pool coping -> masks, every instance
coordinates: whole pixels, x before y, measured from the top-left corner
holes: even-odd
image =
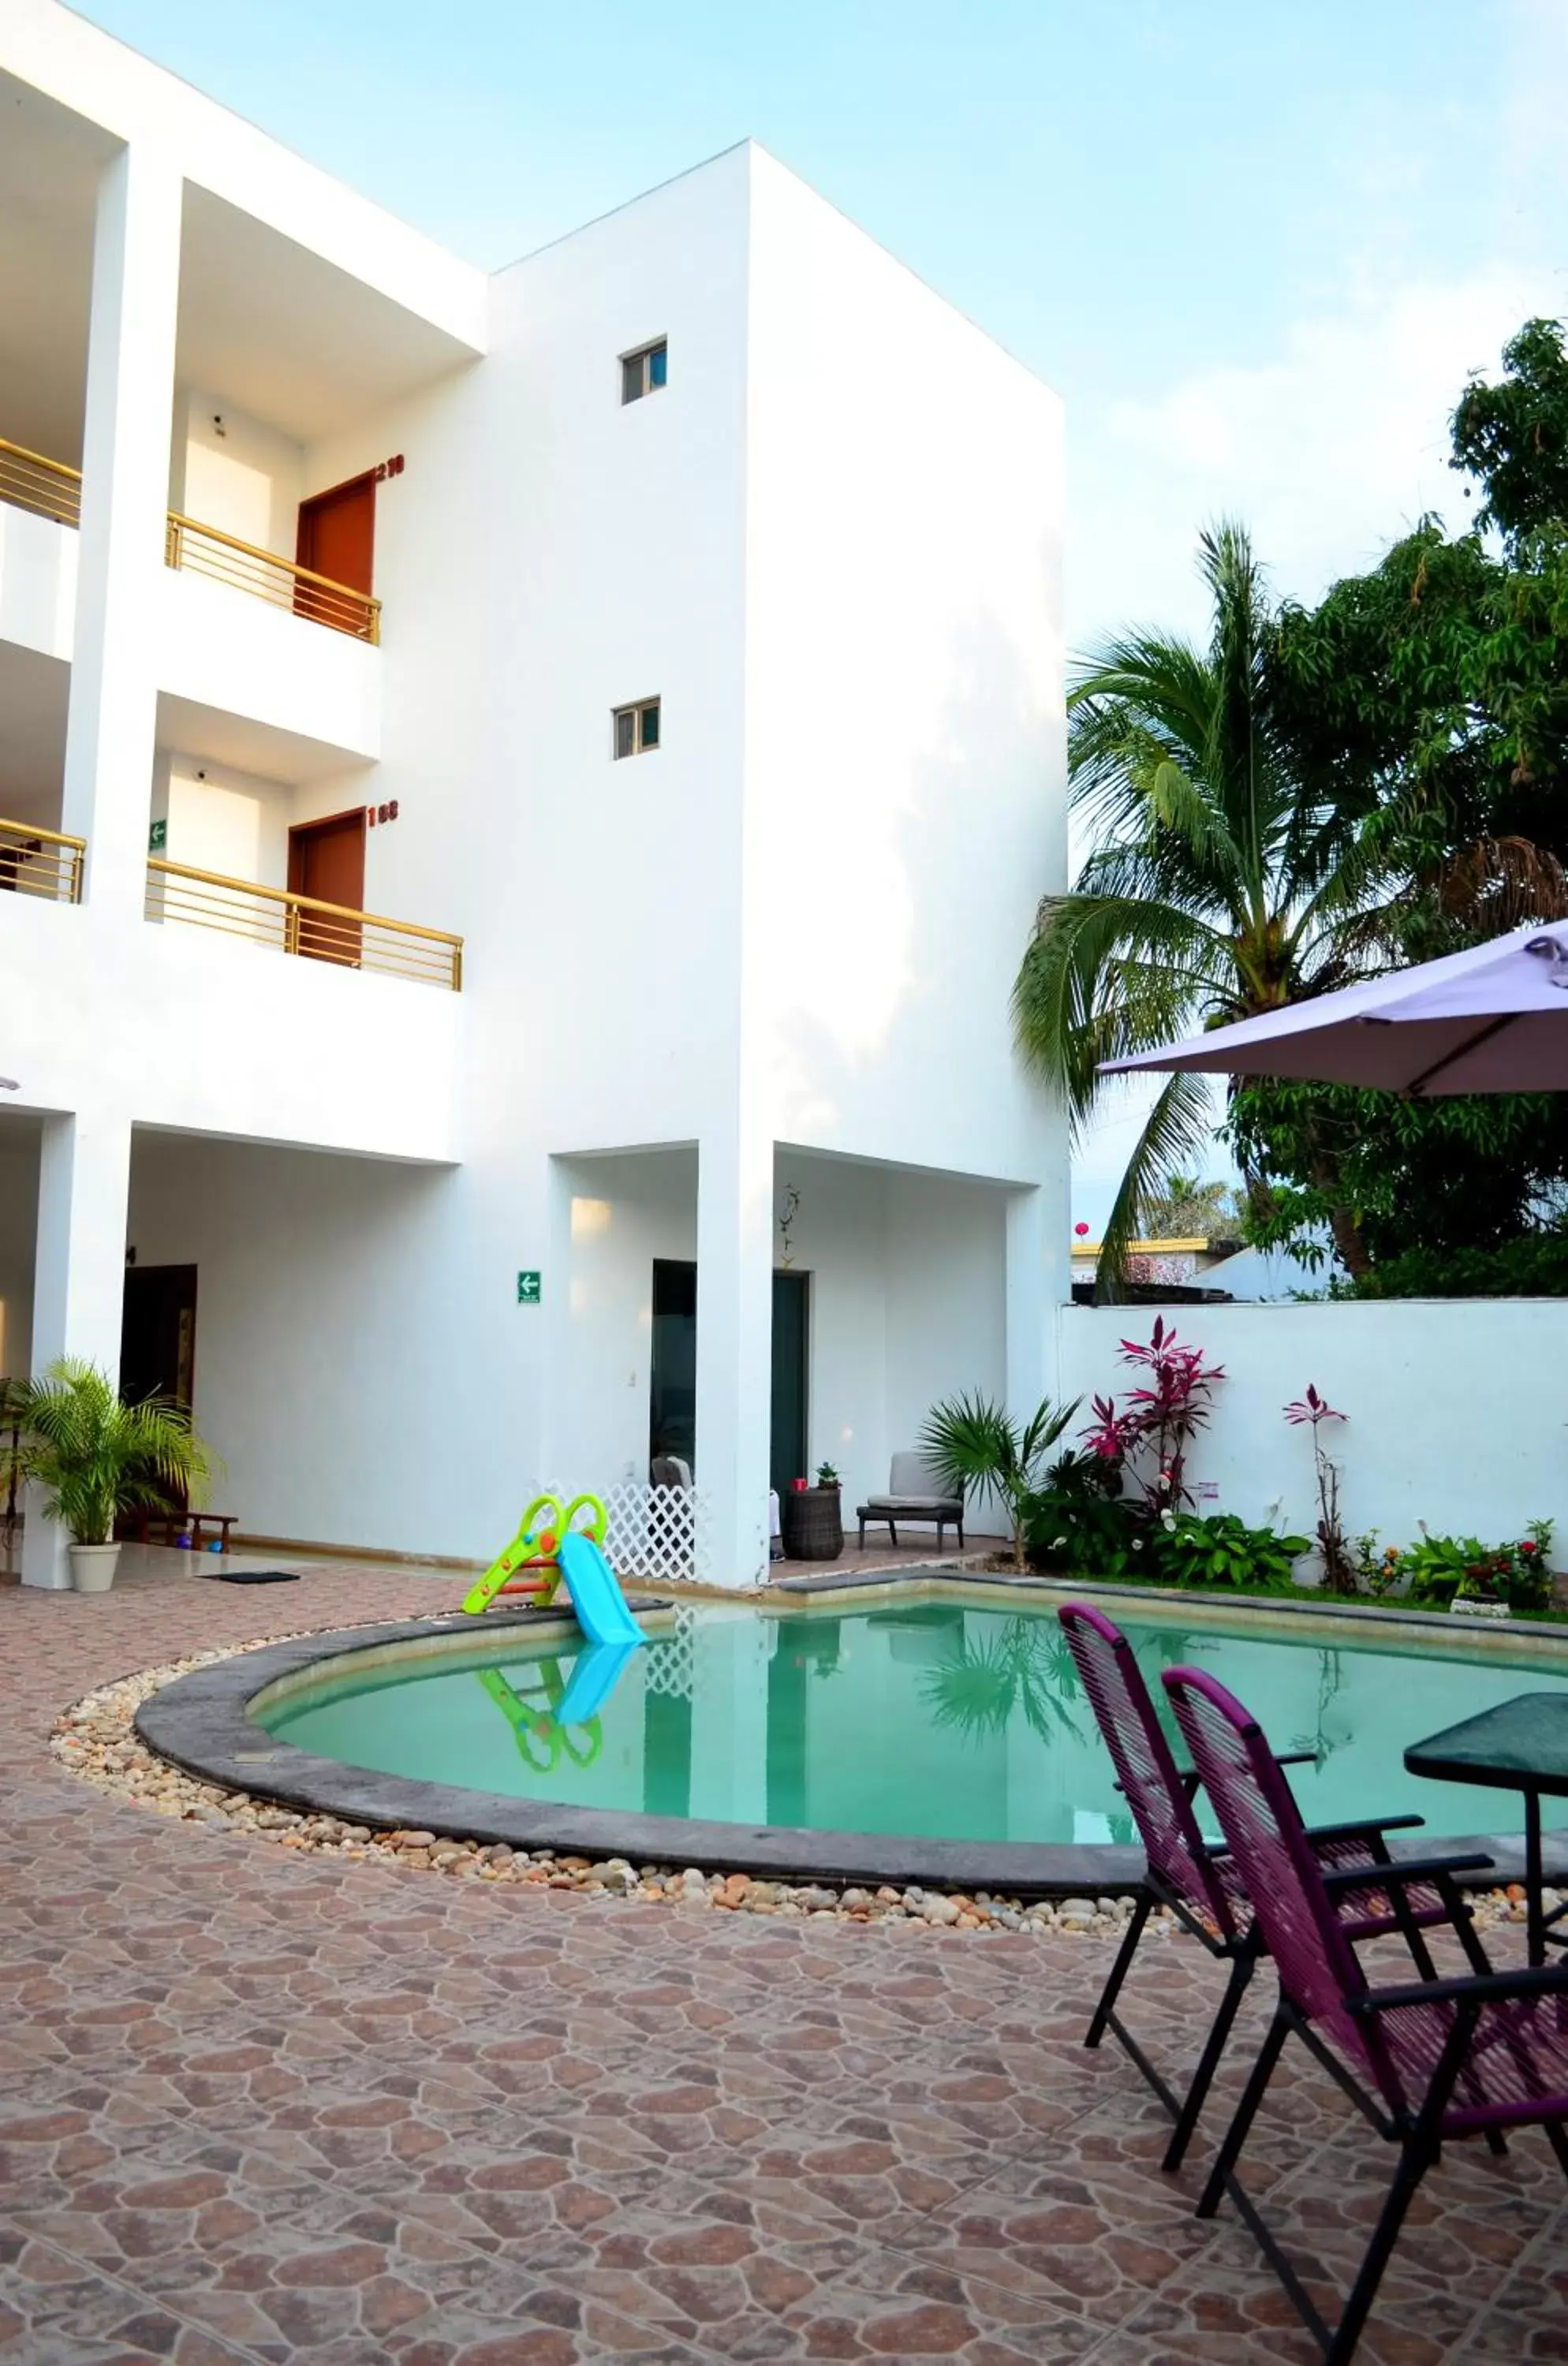
[[[268,1735],[249,1714],[252,1701],[318,1662],[367,1653],[398,1656],[436,1637],[478,1640],[481,1633],[568,1638],[578,1631],[570,1615],[523,1610],[472,1619],[461,1615],[313,1633],[216,1662],[175,1679],[140,1705],[135,1730],[157,1754],[200,1779],[264,1800],[376,1829],[414,1830],[529,1851],[740,1872],[790,1882],[927,1887],[1024,1898],[1123,1894],[1137,1887],[1145,1868],[1142,1850],[1119,1843],[985,1842],[676,1818],[533,1800],[387,1774],[315,1755]],[[871,1575],[787,1579],[750,1601],[762,1609],[782,1607],[777,1596],[926,1594],[931,1587],[1021,1589],[1066,1599],[1080,1595],[1222,1608],[1224,1603],[1168,1589],[1077,1584],[936,1562]],[[1522,1835],[1518,1833],[1390,1838],[1393,1855],[1487,1853],[1495,1863],[1481,1883],[1517,1879],[1523,1865]],[[1391,1614],[1372,1606],[1307,1606],[1267,1597],[1236,1597],[1235,1608],[1303,1610],[1307,1618],[1362,1618],[1455,1628],[1450,1614]],[[1568,1831],[1545,1835],[1545,1879],[1568,1882]],[[628,1603],[638,1617],[663,1623],[674,1614],[669,1598],[632,1594]],[[1517,1620],[1509,1630],[1552,1638],[1568,1654],[1568,1630]],[[1496,1623],[1462,1619],[1458,1626],[1497,1637]]]

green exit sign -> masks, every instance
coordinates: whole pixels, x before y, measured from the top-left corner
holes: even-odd
[[[541,1300],[541,1274],[538,1269],[520,1270],[517,1275],[517,1302],[522,1305],[538,1305]]]
[[[167,823],[165,818],[158,818],[151,823],[149,834],[149,851],[155,855],[162,854],[166,851],[167,836]]]

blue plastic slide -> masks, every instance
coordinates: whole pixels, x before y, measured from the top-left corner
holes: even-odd
[[[561,1538],[558,1557],[561,1574],[569,1590],[576,1620],[590,1643],[641,1644],[647,1639],[630,1613],[618,1583],[602,1549],[586,1536],[571,1532]]]

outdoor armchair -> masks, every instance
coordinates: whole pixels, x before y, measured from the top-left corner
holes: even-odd
[[[1193,1807],[1199,1778],[1179,1769],[1127,1638],[1102,1612],[1077,1602],[1059,1608],[1060,1623],[1145,1851],[1146,1870],[1133,1917],[1086,2034],[1085,2045],[1096,2048],[1109,2030],[1171,2113],[1176,2124],[1161,2166],[1174,2171],[1184,2158],[1244,1994],[1269,1942],[1229,1850],[1204,1842]],[[1162,1903],[1211,1954],[1229,1963],[1231,1974],[1185,2098],[1179,2099],[1119,2016],[1116,2005],[1149,1916]],[[1421,1825],[1420,1817],[1401,1816],[1316,1828],[1307,1836],[1315,1862],[1343,1876],[1337,1908],[1348,1941],[1400,1931],[1423,1977],[1436,1975],[1421,1934],[1423,1927],[1455,1925],[1465,1941],[1474,1937],[1445,1861],[1416,1881],[1395,1879],[1385,1833]],[[1311,1753],[1298,1753],[1277,1763],[1310,1763]],[[1485,1865],[1488,1859],[1453,1860],[1457,1867]]]
[[[964,1549],[964,1498],[945,1489],[915,1451],[903,1451],[893,1454],[888,1492],[871,1495],[857,1509],[860,1549],[864,1549],[867,1521],[888,1526],[894,1548],[897,1548],[897,1524],[936,1524],[938,1551],[942,1551],[947,1525],[956,1527],[960,1549]]]
[[[1355,2349],[1411,2202],[1445,2141],[1480,2134],[1500,2150],[1505,2128],[1540,2124],[1568,2175],[1568,1966],[1496,1974],[1473,1932],[1469,1932],[1470,1975],[1393,1986],[1370,1984],[1349,1941],[1343,1904],[1355,1875],[1325,1869],[1256,1718],[1206,1671],[1179,1666],[1162,1676],[1185,1742],[1229,1846],[1235,1875],[1252,1900],[1280,1980],[1277,2010],[1199,2204],[1200,2216],[1212,2216],[1227,2190],[1331,2366],[1345,2366]],[[1384,2139],[1399,2147],[1396,2171],[1337,2328],[1330,2330],[1235,2175],[1236,2163],[1286,2040],[1297,2035]],[[1386,1887],[1409,1893],[1435,1868],[1409,1863],[1379,1873]]]

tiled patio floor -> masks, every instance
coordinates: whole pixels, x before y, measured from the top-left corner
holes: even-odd
[[[105,1599],[0,1593],[0,2353],[8,2362],[310,2360],[310,2366],[572,2366],[572,2361],[890,2360],[1304,2366],[1314,2354],[1234,2222],[1200,2228],[1189,2214],[1197,2178],[1157,2175],[1164,2130],[1126,2063],[1077,2043],[1104,1959],[1100,1944],[785,1922],[506,1888],[300,1855],[107,1800],[56,1771],[43,1746],[54,1713],[94,1683],[221,1641],[446,1606],[458,1580],[331,1565],[286,1589],[198,1583],[186,1564],[174,1578],[136,1577]],[[1538,2135],[1499,2162],[1467,2150],[1442,2168],[1417,2207],[1362,2356],[1388,2366],[1568,2360],[1568,2191]],[[1350,2264],[1385,2161],[1332,2088],[1303,2074],[1280,2091],[1252,2160],[1296,2245],[1337,2280]],[[1148,1955],[1135,2009],[1168,2060],[1180,2065],[1202,2033],[1212,1984],[1206,1961],[1179,1943]]]

